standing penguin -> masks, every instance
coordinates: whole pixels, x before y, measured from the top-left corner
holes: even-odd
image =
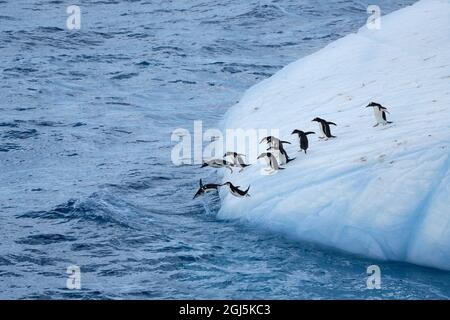
[[[375,118],[377,122],[374,126],[375,127],[379,125],[380,124],[387,125],[385,124],[389,124],[393,123],[391,121],[387,121],[386,113],[390,113],[387,110],[387,108],[383,107],[381,104],[373,102],[372,102],[365,107],[367,108],[372,107],[374,111]]]
[[[266,171],[273,171],[282,170],[285,168],[280,167],[276,158],[272,153],[268,152],[267,153],[263,153],[256,158],[259,159],[263,158],[267,161],[266,162],[270,168],[271,169],[266,169]]]
[[[305,132],[296,129],[290,134],[298,134],[300,142],[300,149],[304,151],[306,155],[309,144],[308,138],[307,136],[311,134],[315,134],[315,132]]]
[[[283,144],[291,144],[291,143],[287,141],[283,141],[277,138],[272,136],[268,136],[268,137],[263,138],[260,143],[265,142],[269,145],[269,148],[267,148],[267,151],[272,150],[276,150],[279,154],[280,165],[281,164],[286,164],[292,161],[296,158],[290,159],[285,149],[284,148]]]
[[[286,151],[283,146],[283,143],[280,143],[278,149],[272,146],[271,146],[266,150],[273,150],[278,151],[279,154],[280,164],[286,164],[296,159],[294,158],[289,158],[289,157]]]
[[[311,121],[316,122],[320,123],[319,124],[320,129],[323,136],[324,137],[318,137],[321,139],[326,138],[324,139],[332,138],[336,138],[336,136],[332,135],[331,132],[330,125],[338,126],[335,123],[327,121],[318,117],[317,117]]]
[[[279,150],[280,146],[281,144],[281,147],[283,143],[290,144],[292,144],[291,143],[287,141],[283,141],[273,136],[267,136],[260,141],[260,143],[265,142],[270,146],[268,147],[272,147],[275,149]]]
[[[224,154],[223,158],[230,157],[233,161],[233,165],[237,167],[240,167],[241,169],[239,172],[243,171],[246,167],[250,166],[250,164],[245,164],[244,160],[241,158],[245,155],[234,152],[228,152]]]

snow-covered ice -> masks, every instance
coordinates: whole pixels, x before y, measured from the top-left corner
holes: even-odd
[[[224,192],[219,217],[227,219],[241,219],[304,241],[311,241],[342,250],[375,258],[402,261],[450,270],[450,1],[423,0],[414,5],[382,17],[380,30],[369,30],[365,25],[357,32],[334,42],[316,53],[292,63],[268,79],[249,89],[240,102],[229,110],[223,121],[224,128],[279,128],[281,138],[293,142],[287,148],[289,155],[298,159],[286,165],[286,169],[270,176],[260,174],[262,163],[250,167],[241,173],[225,173],[224,179],[246,188],[250,184],[251,198],[238,199]],[[375,121],[372,109],[364,108],[371,101],[379,102],[389,109],[388,119],[394,121],[392,125],[373,127]],[[317,139],[320,132],[317,123],[310,121],[317,116],[338,124],[332,129],[337,138],[324,141]],[[293,129],[315,131],[317,135],[310,136],[310,148],[307,155],[299,152],[298,137],[290,134]],[[240,145],[237,151],[245,150],[246,146]]]

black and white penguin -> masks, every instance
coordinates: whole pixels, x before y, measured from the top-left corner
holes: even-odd
[[[386,113],[390,113],[387,110],[387,108],[383,107],[381,104],[373,102],[372,102],[365,107],[367,108],[372,107],[374,111],[375,118],[377,122],[374,126],[375,127],[379,125],[380,124],[387,125],[385,124],[389,124],[393,123],[391,121],[387,121]]]
[[[271,169],[266,169],[266,171],[271,171],[284,170],[284,168],[280,167],[276,158],[271,152],[266,152],[268,153],[263,153],[256,158],[259,159],[263,158],[267,161],[266,162],[270,168]]]
[[[287,141],[283,141],[273,136],[266,136],[268,137],[264,137],[260,142],[260,144],[264,142],[265,142],[270,146],[268,147],[272,147],[275,149],[279,150],[281,144],[281,147],[284,143],[288,144],[292,144],[291,143]]]
[[[228,152],[223,155],[224,158],[228,157],[232,159],[232,162],[235,167],[239,167],[242,169],[238,172],[242,172],[246,167],[250,166],[250,164],[245,164],[244,160],[241,158],[245,155],[234,152]]]
[[[283,146],[283,142],[282,142],[278,144],[279,148],[278,149],[272,146],[271,146],[266,150],[270,151],[269,150],[277,151],[279,155],[280,163],[281,164],[286,164],[296,159],[294,158],[289,158],[289,157],[286,151]]]
[[[205,193],[219,190],[217,189],[223,185],[220,184],[209,184],[203,185],[202,180],[203,179],[200,179],[198,191],[196,193],[193,198],[194,199],[205,194]]]
[[[308,138],[307,136],[311,134],[315,134],[315,132],[304,132],[300,130],[296,129],[290,134],[297,134],[299,138],[300,145],[300,149],[304,151],[306,155],[309,144]]]
[[[233,174],[233,171],[231,167],[233,164],[223,159],[215,159],[204,162],[201,167],[202,168],[207,167],[207,166],[215,168],[221,168],[225,167],[228,168]]]
[[[245,197],[250,197],[249,193],[248,192],[250,188],[250,185],[245,191],[238,189],[241,187],[239,186],[234,186],[231,182],[227,182],[222,185],[226,186],[225,185],[229,186],[230,193],[235,196],[240,198]]]
[[[319,125],[321,132],[323,136],[318,138],[323,139],[336,138],[336,136],[332,135],[331,132],[330,125],[338,126],[335,123],[327,121],[318,117],[317,117],[311,121],[315,122],[314,121],[319,123]]]
[[[280,164],[286,164],[296,159],[290,159],[286,151],[283,146],[283,144],[292,144],[288,141],[283,141],[273,136],[269,136],[264,138],[263,138],[260,143],[265,142],[270,146],[267,149],[267,151],[272,150],[277,151],[278,155],[279,153],[279,158]]]

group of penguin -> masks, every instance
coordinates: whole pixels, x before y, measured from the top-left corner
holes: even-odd
[[[260,143],[266,142],[268,146],[267,152],[263,153],[256,158],[259,159],[265,159],[268,166],[265,170],[269,173],[273,173],[279,170],[285,170],[280,166],[295,160],[295,158],[290,158],[282,144],[291,144],[290,142],[281,140],[273,136],[269,136],[262,139]],[[234,152],[228,152],[224,154],[223,159],[214,159],[203,163],[202,168],[206,167],[219,168],[227,168],[233,173],[232,167],[236,167],[241,168],[239,173],[251,164],[245,164],[243,159],[244,155]],[[194,199],[208,192],[217,191],[219,187],[227,186],[232,195],[238,197],[250,197],[249,192],[250,186],[245,190],[240,189],[240,186],[236,186],[229,182],[222,184],[204,184],[201,178],[199,188],[194,197]],[[390,113],[380,103],[371,102],[365,108],[373,108],[376,121],[375,127],[381,124],[385,125],[393,123],[387,120],[386,113]],[[312,121],[318,123],[322,135],[318,138],[326,140],[333,138],[337,137],[332,135],[330,125],[337,126],[335,123],[316,117]],[[309,131],[306,132],[296,129],[291,132],[299,137],[300,150],[306,154],[309,147],[308,135],[315,134],[315,132]]]

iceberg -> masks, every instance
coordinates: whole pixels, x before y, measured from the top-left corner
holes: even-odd
[[[286,146],[288,154],[296,159],[274,175],[262,175],[260,171],[264,164],[251,159],[254,164],[241,173],[224,172],[223,181],[230,181],[245,188],[250,185],[251,198],[238,199],[226,192],[221,191],[221,207],[217,216],[222,219],[238,219],[302,241],[312,242],[347,252],[376,259],[399,261],[450,270],[450,0],[422,0],[413,5],[381,17],[381,29],[372,31],[364,25],[358,32],[339,39],[317,52],[290,64],[271,77],[249,89],[238,103],[230,108],[223,119],[222,127],[229,129],[277,128],[281,138],[292,143]],[[373,111],[365,107],[371,100],[388,107],[391,125],[372,127],[375,123]],[[337,138],[325,141],[318,138],[320,132],[317,123],[310,121],[317,116],[337,123],[332,129]],[[298,137],[290,133],[295,129],[317,132],[310,137],[309,154],[299,153]],[[247,147],[238,145],[237,152]]]

